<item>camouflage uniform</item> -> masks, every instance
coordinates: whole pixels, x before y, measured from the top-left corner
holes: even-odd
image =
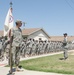
[[[4,53],[5,51],[4,52],[5,48],[4,50],[5,46],[4,44],[5,40],[2,36],[0,39],[0,51],[1,59],[4,60]]]
[[[9,54],[10,46],[9,42],[5,41],[8,42],[4,45],[6,45],[5,50],[6,55],[6,59],[9,59]]]
[[[20,55],[20,45],[23,39],[22,36],[22,32],[20,28],[15,27],[15,28],[12,29],[11,35],[13,36],[12,49],[12,53],[13,59],[12,57],[13,61],[12,59],[13,63],[15,63],[17,67],[19,65]]]
[[[39,43],[37,39],[35,42],[36,49],[35,47],[35,54],[38,55],[38,47]]]
[[[42,48],[43,46],[43,41],[39,41],[38,48],[38,55],[40,54],[44,54],[42,53],[44,52]]]
[[[25,57],[26,51],[26,42],[22,41],[21,45],[20,46],[20,52],[22,57]]]
[[[67,34],[65,32],[64,37],[63,43],[64,53],[64,59],[67,59],[68,57],[67,45]]]
[[[0,59],[2,59],[2,40],[0,38]]]

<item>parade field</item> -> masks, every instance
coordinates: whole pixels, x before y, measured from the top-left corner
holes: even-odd
[[[42,57],[34,59],[26,60],[21,61],[20,63],[23,67],[24,69],[31,70],[39,71],[48,72],[53,72],[57,73],[68,74],[66,75],[70,74],[74,74],[74,53],[73,52],[69,52],[69,54],[67,55],[69,55],[68,59],[64,60],[63,58],[63,54],[59,54],[50,56]]]

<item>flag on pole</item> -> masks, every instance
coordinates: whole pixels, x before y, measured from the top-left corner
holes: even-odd
[[[5,36],[9,33],[10,29],[14,28],[13,27],[13,17],[12,12],[12,8],[9,8],[8,13],[7,13],[4,25],[4,36]]]

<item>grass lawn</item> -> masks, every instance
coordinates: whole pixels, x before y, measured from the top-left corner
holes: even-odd
[[[34,59],[26,60],[20,62],[20,65],[24,66],[22,67],[28,70],[42,71],[45,72],[52,72],[66,74],[74,74],[74,55],[71,54],[73,53],[69,53],[69,56],[67,60],[61,60],[58,58],[63,58],[63,54],[59,54],[50,56],[42,57]]]

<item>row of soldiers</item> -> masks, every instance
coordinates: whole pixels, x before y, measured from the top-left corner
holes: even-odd
[[[62,43],[61,41],[49,41],[45,40],[45,41],[40,40],[36,40],[30,38],[30,39],[27,40],[23,40],[20,45],[20,56],[24,57],[27,56],[38,55],[52,52],[62,51],[63,50]],[[5,40],[5,38],[0,38],[0,59],[4,60],[4,56],[6,56],[7,60],[9,56],[9,52],[10,48],[9,50],[10,46],[10,45],[9,41]],[[69,44],[71,45],[67,44],[69,45],[68,48],[69,49],[73,49],[74,48],[73,44]]]
[[[26,57],[24,56],[28,56],[37,55],[44,54],[52,52],[56,52],[64,50],[63,49],[63,42],[61,41],[50,41],[44,40],[46,41],[39,40],[29,39],[27,40],[22,42],[20,46],[21,46],[20,49],[21,56]],[[70,43],[68,43],[67,48],[68,50],[73,49],[74,49],[74,44]]]
[[[62,43],[60,42],[56,42],[56,43],[52,41],[53,42],[49,41],[43,41],[41,40],[37,41],[39,40],[30,39],[26,41],[23,41],[21,44],[20,52],[21,50],[21,55],[25,56],[26,55],[30,56],[33,55],[38,55],[47,53],[52,52],[55,50],[55,51],[58,50],[60,49],[58,48],[61,48]]]
[[[62,51],[63,50],[62,43],[61,41],[46,41],[38,40],[40,41],[32,39],[29,39],[25,41],[23,40],[20,45],[20,56],[24,57],[27,56],[38,55],[52,52]],[[9,54],[9,44],[6,43],[7,45],[5,49],[6,49],[5,51],[6,53],[7,58]],[[72,49],[72,45],[67,48],[71,49],[69,48],[71,47]]]

